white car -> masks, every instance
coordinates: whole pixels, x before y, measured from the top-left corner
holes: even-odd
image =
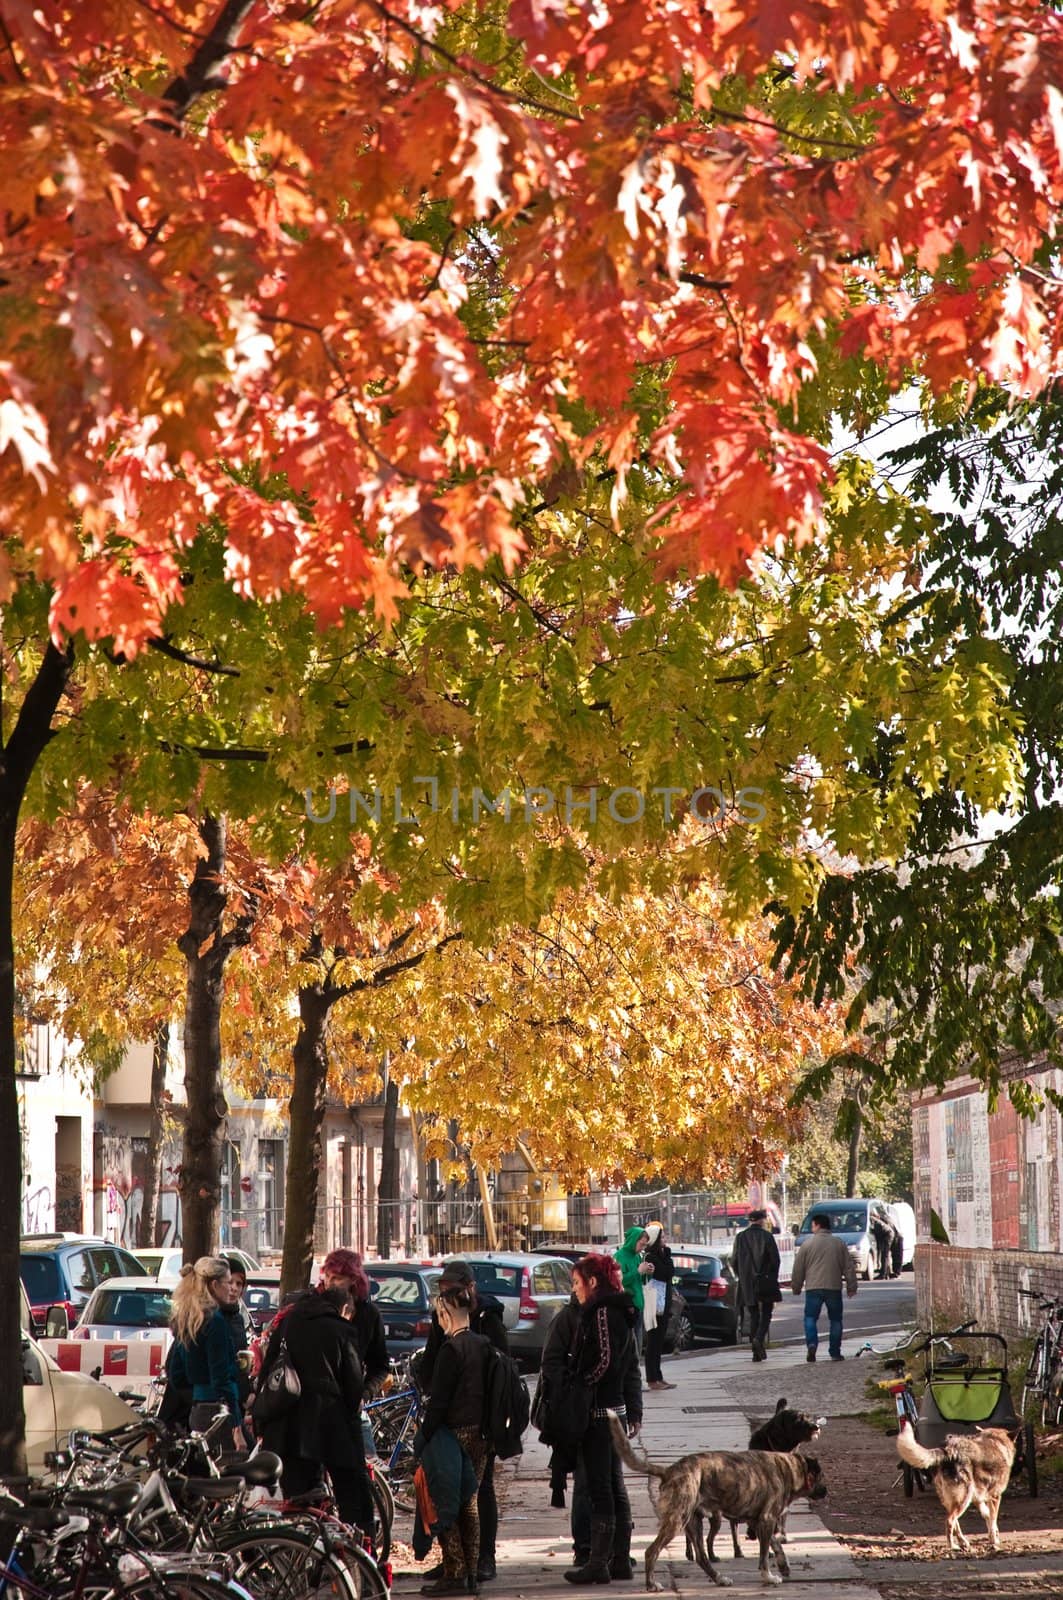
[[[71,1337],[75,1340],[120,1340],[124,1341],[151,1340],[169,1345],[170,1338],[169,1325],[172,1313],[172,1287],[152,1279],[130,1278],[114,1278],[101,1285],[93,1292]]]
[[[175,1283],[179,1277],[184,1257],[183,1249],[179,1247],[154,1247],[137,1250],[133,1253],[153,1277],[164,1282]],[[256,1273],[261,1270],[256,1259],[245,1251],[235,1248],[223,1248],[216,1253],[232,1260],[240,1260],[247,1273]]]
[[[44,1455],[64,1446],[71,1430],[77,1428],[92,1431],[110,1430],[136,1422],[137,1415],[112,1389],[81,1372],[63,1369],[32,1337],[32,1320],[28,1301],[24,1289],[21,1293],[23,1400],[25,1410],[27,1462],[29,1471],[36,1474],[44,1471]]]

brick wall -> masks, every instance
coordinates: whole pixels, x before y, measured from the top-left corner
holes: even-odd
[[[1010,1339],[1029,1338],[1041,1323],[1033,1302],[1018,1294],[1020,1289],[1035,1290],[1050,1296],[1063,1296],[1063,1254],[955,1247],[929,1243],[916,1246],[915,1275],[919,1326],[954,1326],[976,1317],[981,1328],[998,1332]]]

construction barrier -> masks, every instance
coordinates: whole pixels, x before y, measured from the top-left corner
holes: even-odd
[[[95,1377],[117,1392],[127,1388],[146,1393],[153,1379],[162,1374],[170,1338],[168,1332],[163,1340],[156,1341],[136,1340],[130,1341],[87,1339],[41,1340],[39,1346],[61,1370],[78,1372]]]

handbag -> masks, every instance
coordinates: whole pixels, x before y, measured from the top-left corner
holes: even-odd
[[[250,1412],[257,1427],[265,1426],[285,1416],[295,1405],[301,1394],[301,1380],[288,1355],[286,1341],[282,1338],[276,1359],[260,1379],[258,1390]]]
[[[565,1449],[575,1449],[588,1431],[592,1417],[593,1390],[572,1368],[560,1373],[557,1387],[551,1386],[541,1409],[545,1414],[540,1436],[543,1443]]]

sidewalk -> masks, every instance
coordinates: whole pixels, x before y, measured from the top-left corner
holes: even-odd
[[[695,1449],[746,1450],[752,1416],[759,1422],[772,1413],[780,1396],[817,1416],[863,1409],[850,1398],[855,1386],[862,1392],[862,1364],[824,1362],[806,1366],[803,1343],[771,1350],[767,1363],[753,1365],[747,1344],[676,1357],[666,1362],[665,1376],[678,1386],[672,1391],[645,1394],[643,1440],[650,1458],[666,1464]],[[564,1583],[563,1572],[572,1564],[568,1512],[549,1507],[548,1451],[529,1430],[523,1456],[496,1468],[501,1509],[497,1581],[483,1587],[484,1597],[533,1597],[543,1600],[582,1593],[603,1594],[603,1587],[582,1591]],[[802,1499],[789,1512],[787,1549],[791,1578],[802,1600],[879,1600],[878,1591],[862,1583],[857,1565]],[[645,1478],[627,1475],[635,1526],[632,1551],[639,1565],[633,1582],[608,1586],[620,1596],[646,1595],[641,1558],[657,1527]],[[693,1563],[687,1561],[681,1536],[661,1556],[655,1577],[665,1590],[680,1596],[713,1593],[712,1581]],[[756,1544],[743,1538],[744,1559],[733,1559],[727,1523],[717,1541],[718,1568],[734,1585],[734,1596],[765,1594],[758,1572]],[[420,1571],[409,1568],[395,1574],[395,1593],[403,1597],[419,1592]],[[829,1489],[829,1451],[821,1454]]]

